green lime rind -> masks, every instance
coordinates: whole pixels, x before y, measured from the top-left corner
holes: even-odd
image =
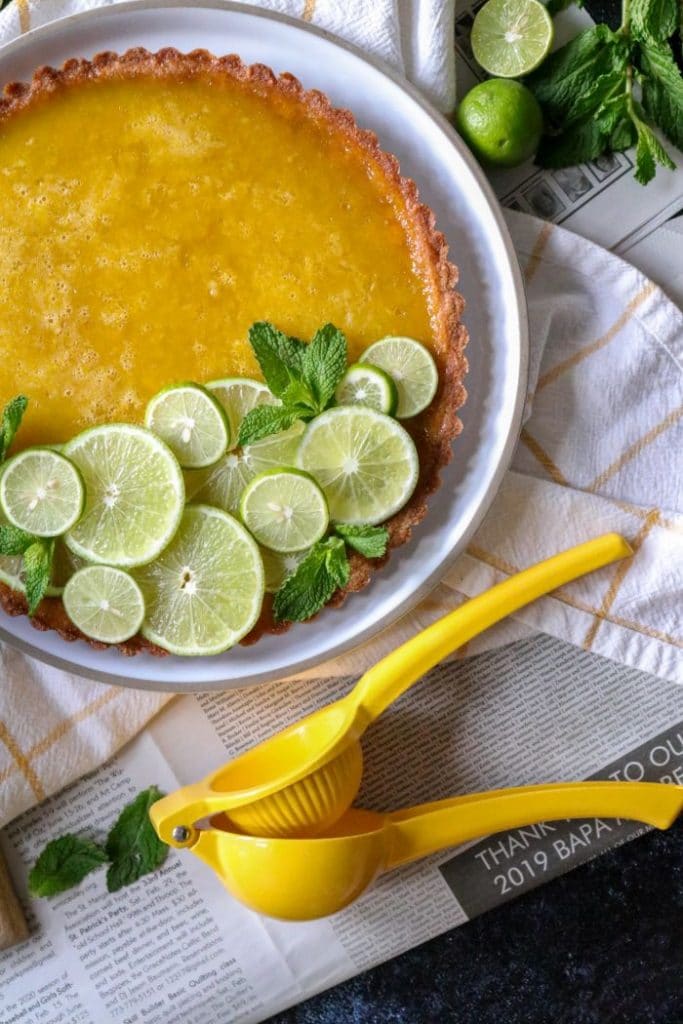
[[[260,405],[280,405],[279,401],[262,382],[248,378],[223,378],[207,383],[206,388],[220,403],[228,418],[230,429],[232,447],[236,446],[240,428],[242,421],[248,412]]]
[[[225,453],[231,442],[230,426],[227,414],[218,399],[205,388],[190,381],[162,389],[148,403],[145,414],[145,426],[163,440],[173,452],[182,468],[204,468],[212,465]]]
[[[153,561],[171,541],[180,523],[185,499],[183,476],[177,461],[167,445],[145,428],[125,424],[112,424],[90,428],[65,445],[65,453],[80,469],[86,484],[86,506],[80,521],[64,538],[72,552],[87,561],[123,568],[137,567]]]
[[[9,523],[37,537],[56,537],[66,533],[81,517],[85,503],[85,488],[83,478],[77,467],[64,455],[49,447],[33,447],[20,452],[7,462],[0,478],[0,506]]]
[[[66,612],[72,622],[87,637],[105,643],[115,644],[124,642],[137,634],[141,628],[145,613],[144,597],[138,584],[129,574],[120,569],[108,566],[90,565],[78,570],[67,582],[62,597]]]
[[[470,41],[473,54],[480,66],[491,75],[500,78],[516,78],[527,75],[538,67],[550,52],[554,36],[553,22],[545,6],[537,0],[488,0],[476,14],[472,27]]]
[[[270,469],[259,474],[245,488],[240,503],[240,515],[243,523],[260,545],[282,554],[289,554],[305,550],[311,547],[325,535],[329,522],[329,513],[325,494],[311,475],[296,469]]]
[[[326,411],[309,423],[298,451],[298,466],[312,475],[326,494],[331,520],[352,524],[377,525],[384,522],[405,505],[414,491],[419,475],[419,461],[414,442],[405,429],[395,420],[376,411],[358,406],[339,406]]]
[[[433,356],[423,344],[411,338],[396,336],[390,336],[376,342],[363,352],[360,361],[379,368],[392,377],[398,392],[398,403],[394,414],[400,419],[410,418],[420,413],[430,405],[437,391],[439,380],[438,371]]]
[[[335,395],[336,405],[358,405],[371,408],[388,415],[394,415],[398,407],[399,396],[397,387],[391,376],[384,370],[369,364],[356,363],[349,366],[338,386]]]
[[[142,590],[147,609],[141,632],[147,639],[173,654],[183,656],[202,656],[222,653],[241,640],[254,626],[260,615],[264,592],[264,570],[258,546],[244,526],[226,512],[204,505],[188,505],[184,511],[178,531],[166,549],[155,562],[137,570],[134,575]]]
[[[301,421],[297,421],[291,428],[243,448],[228,452],[212,467],[206,470],[185,471],[187,501],[211,505],[235,515],[239,514],[240,499],[245,488],[252,479],[266,469],[296,466],[296,456],[305,428]]]

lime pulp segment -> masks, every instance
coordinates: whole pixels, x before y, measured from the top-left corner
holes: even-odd
[[[164,389],[151,399],[146,409],[145,426],[166,442],[183,468],[202,468],[212,465],[224,454],[230,443],[230,436],[227,416],[218,400],[205,389],[195,384],[183,384]]]
[[[122,643],[137,634],[143,622],[145,610],[144,600],[140,587],[129,574],[119,569],[108,566],[92,565],[80,569],[67,581],[63,594],[64,607],[70,619],[87,637],[105,643]]]
[[[178,531],[166,549],[156,561],[136,571],[135,576],[145,597],[146,615],[141,631],[147,639],[173,654],[187,656],[211,655],[221,653],[235,644],[253,628],[260,614],[264,591],[264,571],[258,547],[245,528],[226,512],[203,505],[188,505],[184,511]]]
[[[504,78],[516,78],[530,73],[541,63],[550,51],[554,35],[553,22],[545,6],[537,0],[487,0],[474,19],[471,34],[471,45],[474,56],[483,69],[493,76]]]
[[[361,406],[340,406],[326,411],[309,424],[298,451],[298,464],[319,483],[327,499],[331,518],[339,522],[376,525],[385,521],[406,504],[415,489],[419,473],[418,455],[413,440],[404,428],[392,418]]]
[[[380,340],[366,349],[361,358],[361,363],[366,363],[379,368],[392,377],[398,392],[398,404],[396,410],[396,416],[401,419],[412,417],[427,408],[435,396],[438,386],[438,371],[432,355],[425,346],[410,337],[391,336]]]
[[[185,496],[182,472],[170,449],[148,430],[123,423],[92,428],[79,435],[65,446],[65,453],[80,469],[86,484],[86,505],[82,518],[65,537],[70,550],[85,560],[126,568],[143,565],[155,559],[171,540],[180,522]]]
[[[261,553],[265,576],[265,590],[269,593],[274,593],[278,591],[286,579],[295,572],[299,565],[308,554],[308,550],[287,554],[282,554],[263,547]]]
[[[388,373],[376,366],[358,364],[354,364],[349,367],[336,390],[335,397],[337,405],[362,405],[392,416],[396,411],[398,404],[398,393],[396,385]]]
[[[0,505],[9,522],[32,535],[42,537],[53,537],[61,535],[71,528],[81,516],[85,499],[85,491],[82,477],[75,465],[60,453],[48,448],[32,448],[19,453],[7,463],[0,478]]]
[[[329,521],[327,504],[324,494],[313,478],[303,472],[295,470],[270,470],[260,474],[251,481],[245,490],[240,503],[241,519],[259,544],[274,551],[286,554],[304,550],[317,542],[325,534]]]

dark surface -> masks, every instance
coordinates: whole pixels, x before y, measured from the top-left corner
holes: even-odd
[[[518,899],[272,1019],[271,1024],[485,1024],[683,1024],[683,822],[669,832],[652,834],[621,847]],[[585,4],[592,16],[617,28],[620,21],[620,0]]]
[[[651,834],[610,852],[533,892],[272,1019],[272,1024],[487,1024],[683,1024],[683,821],[668,832]]]

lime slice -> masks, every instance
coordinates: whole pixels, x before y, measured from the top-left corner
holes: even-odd
[[[145,426],[163,440],[171,449],[183,468],[202,468],[212,465],[224,454],[230,443],[228,419],[220,402],[205,389],[195,384],[181,384],[164,389],[151,399],[145,412]]]
[[[265,592],[273,593],[277,592],[288,577],[294,573],[300,564],[308,554],[308,550],[287,554],[282,554],[270,550],[264,547],[260,549],[265,573]]]
[[[22,556],[12,556],[0,555],[0,582],[3,583],[12,590],[20,593],[24,593],[24,588],[22,572]],[[7,525],[7,520],[0,507],[0,526]]]
[[[393,379],[383,370],[376,366],[357,364],[351,364],[337,388],[335,396],[337,405],[361,405],[389,415],[395,414],[398,404],[398,391]]]
[[[545,6],[538,0],[487,0],[474,19],[471,32],[471,46],[474,57],[484,70],[493,76],[504,78],[515,78],[528,74],[538,66],[550,52],[554,35],[553,22]]]
[[[415,488],[419,473],[418,457],[413,440],[401,425],[386,415],[358,406],[339,406],[323,413],[309,424],[299,449],[298,464],[315,478],[322,488],[327,499],[331,518],[345,523],[374,525],[383,522],[405,505]]]
[[[303,423],[297,421],[291,428],[241,449],[229,452],[208,470],[186,471],[185,478],[188,502],[208,504],[237,515],[241,496],[245,487],[257,474],[267,469],[295,466],[298,447],[305,428]]]
[[[123,424],[97,426],[80,434],[65,446],[65,453],[80,469],[86,483],[86,506],[81,520],[66,536],[66,543],[73,552],[86,560],[122,567],[139,566],[152,561],[170,542],[180,522],[185,495],[182,473],[170,449],[152,433],[140,427]]]
[[[240,425],[246,414],[258,405],[279,405],[279,400],[275,398],[264,383],[247,378],[226,378],[210,382],[205,386],[217,399],[226,413],[229,421],[232,447],[236,446]]]
[[[384,338],[370,346],[361,357],[361,363],[368,363],[381,369],[391,376],[398,390],[398,403],[396,414],[399,419],[409,418],[416,415],[429,406],[437,390],[439,378],[437,368],[431,353],[420,343],[410,338],[397,336]]]
[[[173,654],[195,656],[221,653],[236,643],[252,629],[260,614],[264,590],[264,571],[258,547],[245,528],[226,512],[201,505],[186,508],[174,539],[156,562],[139,570],[135,574],[144,594],[147,610],[142,632],[146,638]]]
[[[69,579],[80,569],[87,564],[83,559],[71,552],[62,538],[57,538],[55,544],[51,580],[47,590],[47,596],[60,596],[63,592],[65,586]]]
[[[30,448],[13,457],[7,464],[0,479],[0,504],[9,522],[27,532],[40,537],[54,537],[64,534],[77,522],[82,513],[85,500],[84,484],[80,473],[74,464],[61,454],[48,448]]]
[[[88,637],[101,642],[112,644],[121,643],[138,633],[143,622],[145,611],[144,599],[139,586],[129,574],[119,569],[107,566],[91,565],[81,569],[74,574],[64,588],[63,601],[66,612],[72,623]]]
[[[274,469],[265,471],[254,478],[244,490],[240,504],[241,518],[247,528],[260,544],[274,551],[286,554],[305,550],[317,542],[325,534],[329,521],[327,504],[324,494],[316,482],[309,474],[296,470],[286,470]]]

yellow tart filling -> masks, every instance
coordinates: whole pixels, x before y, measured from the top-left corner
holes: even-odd
[[[343,135],[314,120],[294,97],[258,94],[243,83],[221,78],[179,80],[147,78],[95,80],[61,88],[0,123],[0,407],[18,391],[31,396],[19,446],[65,440],[92,423],[141,420],[146,402],[162,386],[172,381],[260,375],[246,336],[254,320],[271,320],[289,334],[308,339],[322,322],[331,321],[346,332],[351,363],[373,341],[388,334],[412,336],[431,346],[433,302],[430,271],[411,238],[404,197],[392,181]]]

